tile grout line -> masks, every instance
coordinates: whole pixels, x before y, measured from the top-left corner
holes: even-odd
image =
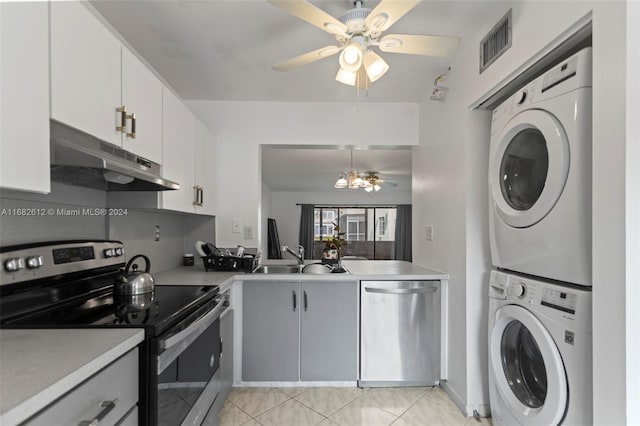
[[[240,407],[234,403],[227,397],[224,402],[223,405],[228,402],[242,412],[247,415],[250,419],[255,419],[250,414],[245,411]],[[248,421],[241,424],[242,425],[248,423]]]

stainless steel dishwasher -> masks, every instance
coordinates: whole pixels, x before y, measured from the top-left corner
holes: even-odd
[[[359,386],[409,386],[432,385],[439,381],[440,367],[440,281],[361,281],[360,286],[361,303],[360,368]]]

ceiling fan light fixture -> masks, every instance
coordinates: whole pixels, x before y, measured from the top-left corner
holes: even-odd
[[[389,66],[379,55],[372,51],[367,51],[364,57],[364,66],[368,77],[371,82],[375,82],[385,74],[388,70]]]
[[[356,177],[352,183],[355,189],[356,188],[362,188],[365,186],[365,182],[359,174],[357,174]]]
[[[346,179],[345,178],[345,174],[343,173],[341,173],[339,177],[334,186],[334,187],[338,189],[342,189],[348,186],[348,183]]]
[[[376,192],[380,190],[381,189],[380,185],[376,184],[372,186],[374,187],[373,188]]]
[[[356,82],[357,74],[357,73],[358,72],[345,70],[344,68],[340,68],[335,78],[337,81],[347,85],[354,86]]]
[[[366,192],[371,192],[373,191],[373,187],[370,185],[367,186],[365,186],[364,189]]]
[[[339,58],[339,63],[342,69],[348,71],[357,72],[360,67],[361,67],[363,59],[363,49],[361,45],[358,41],[354,41],[344,48]]]

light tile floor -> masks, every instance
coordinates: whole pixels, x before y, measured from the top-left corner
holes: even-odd
[[[482,419],[466,418],[438,385],[433,387],[404,388],[233,388],[226,400],[220,416],[220,426],[389,426],[435,426],[439,425],[480,426],[492,425],[490,419]]]

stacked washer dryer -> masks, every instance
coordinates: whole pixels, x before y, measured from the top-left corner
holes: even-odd
[[[490,394],[493,422],[497,425],[587,425],[592,423],[591,252],[591,161],[592,83],[591,48],[586,48],[558,64],[528,84],[494,110],[492,123],[489,168],[490,206],[490,236],[492,263],[498,269],[491,272],[489,295],[489,350]]]

